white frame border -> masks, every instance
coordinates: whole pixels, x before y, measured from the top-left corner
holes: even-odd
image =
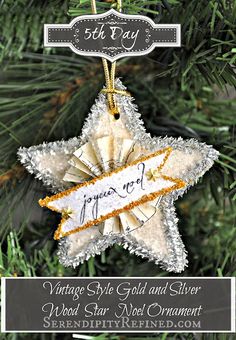
[[[153,51],[157,47],[181,47],[181,24],[156,24],[149,18],[145,16],[137,15],[128,15],[120,13],[113,9],[112,9],[102,14],[97,14],[83,15],[79,17],[74,18],[69,24],[44,24],[44,47],[69,47],[72,51],[78,55],[85,56],[103,57],[111,62],[112,62],[126,56],[128,57],[146,55]],[[49,28],[71,28],[77,22],[81,20],[87,19],[91,19],[92,16],[96,19],[103,18],[111,14],[115,14],[121,18],[134,19],[132,18],[144,20],[143,18],[154,28],[176,28],[176,42],[168,42],[164,44],[160,42],[154,43],[150,46],[150,48],[144,51],[138,52],[124,52],[116,56],[111,57],[102,52],[98,53],[94,52],[80,52],[74,47],[72,43],[68,42],[52,42],[54,43],[48,41],[48,32]]]
[[[156,330],[148,331],[130,331],[108,330],[78,330],[78,332],[83,333],[139,333],[143,334],[148,333],[173,333],[235,333],[235,277],[171,277],[165,276],[167,277],[2,277],[1,280],[1,332],[4,333],[55,333],[69,333],[73,335],[77,331],[68,331],[64,330],[60,331],[26,331],[28,330],[12,331],[10,332],[6,330],[6,306],[5,302],[6,280],[16,279],[56,279],[60,280],[67,279],[100,279],[98,280],[109,279],[111,280],[116,279],[126,279],[130,280],[135,279],[161,279],[174,280],[179,279],[183,280],[194,279],[226,279],[231,281],[231,330],[228,331],[224,330],[205,330],[196,331],[198,330],[176,331],[166,329],[165,331],[154,331]]]

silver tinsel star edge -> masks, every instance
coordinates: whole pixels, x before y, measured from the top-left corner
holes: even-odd
[[[170,146],[175,150],[180,150],[187,154],[198,153],[201,155],[201,160],[192,165],[187,170],[183,178],[187,185],[184,189],[175,191],[162,198],[159,207],[162,213],[162,222],[167,241],[168,251],[168,255],[163,255],[153,251],[140,241],[138,242],[131,235],[110,235],[106,236],[100,235],[93,240],[81,250],[77,254],[69,255],[69,251],[72,240],[71,237],[66,237],[59,242],[59,249],[58,253],[61,263],[67,266],[76,266],[86,260],[90,257],[100,253],[108,247],[116,243],[121,244],[132,253],[133,253],[161,265],[167,271],[181,272],[187,264],[186,253],[185,249],[180,237],[177,227],[178,220],[175,213],[174,202],[178,197],[183,195],[188,188],[196,183],[201,176],[211,167],[218,156],[218,152],[210,146],[193,139],[185,140],[181,138],[163,137],[152,137],[145,129],[136,105],[133,102],[133,98],[124,96],[117,95],[116,98],[122,115],[124,115],[126,128],[131,132],[134,140],[142,146],[151,152]],[[26,167],[29,172],[33,174],[55,193],[64,190],[68,188],[68,183],[64,182],[62,178],[64,173],[67,168],[67,163],[74,151],[87,142],[94,134],[99,120],[102,115],[107,109],[106,95],[100,93],[98,98],[92,107],[91,112],[86,120],[80,137],[76,137],[66,141],[58,141],[50,143],[46,143],[28,148],[21,148],[18,152],[18,156],[22,164]],[[54,161],[51,167],[44,167],[42,160],[51,157]],[[127,89],[122,84],[120,80],[116,80],[116,87],[123,90]]]

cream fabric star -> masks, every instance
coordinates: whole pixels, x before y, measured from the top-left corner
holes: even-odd
[[[28,148],[21,148],[18,153],[20,161],[24,164],[26,168],[46,185],[50,187],[54,193],[67,189],[75,184],[64,181],[64,177],[70,166],[69,161],[75,151],[92,139],[113,135],[114,137],[131,139],[148,153],[168,147],[172,147],[173,151],[162,170],[167,176],[178,177],[188,185],[183,189],[177,190],[166,196],[156,199],[154,207],[155,211],[142,227],[136,229],[129,233],[110,233],[105,235],[101,234],[101,226],[96,226],[63,238],[59,243],[59,260],[66,266],[76,266],[93,256],[100,253],[108,247],[116,243],[120,244],[126,249],[135,254],[161,265],[167,271],[182,272],[187,264],[186,252],[177,228],[178,220],[175,213],[174,202],[181,195],[192,185],[212,166],[214,161],[218,156],[218,152],[210,146],[192,139],[184,140],[182,138],[152,137],[146,131],[131,97],[117,95],[117,102],[120,109],[120,119],[115,122],[108,111],[105,94],[99,94],[99,98],[93,106],[90,114],[85,123],[80,138],[71,138],[68,142],[63,141],[48,143]],[[115,86],[122,90],[126,89],[118,79]],[[110,224],[115,223],[111,218]]]

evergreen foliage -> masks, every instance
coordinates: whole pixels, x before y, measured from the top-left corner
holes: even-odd
[[[59,264],[56,254],[57,245],[52,236],[59,217],[39,207],[36,200],[46,194],[46,189],[23,169],[16,158],[16,152],[19,147],[72,137],[79,134],[85,118],[104,82],[104,77],[101,62],[98,58],[83,58],[74,54],[68,49],[43,49],[43,23],[68,23],[74,16],[90,13],[90,0],[16,0],[1,0],[0,5],[0,148],[0,187],[1,191],[0,212],[1,217],[0,226],[1,245],[0,258],[0,272],[2,276],[163,276],[170,275],[153,264],[139,258],[116,246],[75,269],[65,268]],[[149,0],[123,0],[124,13],[147,15],[159,23],[180,23],[182,27],[182,48],[156,49],[147,57],[127,58],[118,61],[118,74],[135,98],[148,131],[154,135],[181,136],[185,138],[194,138],[213,145],[222,155],[208,174],[177,203],[177,212],[180,219],[179,228],[189,254],[190,265],[181,276],[236,276],[236,230],[235,226],[236,206],[236,148],[235,129],[236,117],[235,72],[236,50],[236,2],[232,0]],[[231,335],[184,335],[165,334],[146,337],[157,340],[174,339],[230,339]],[[7,335],[5,339],[56,339],[55,335],[19,335]],[[103,12],[111,7],[116,8],[116,0],[97,1],[98,12]],[[122,338],[117,336],[100,335],[97,340]],[[134,334],[121,337],[132,339],[143,339]]]

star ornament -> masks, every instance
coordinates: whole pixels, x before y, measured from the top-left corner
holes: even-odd
[[[210,146],[192,139],[152,137],[146,132],[139,114],[132,98],[117,94],[116,98],[120,111],[120,119],[116,120],[109,113],[105,94],[100,93],[98,99],[92,108],[82,130],[81,136],[73,138],[67,141],[59,141],[26,148],[21,148],[18,152],[19,159],[25,167],[56,194],[40,201],[41,205],[62,213],[62,221],[55,234],[55,238],[60,240],[58,253],[60,261],[63,265],[75,267],[86,260],[116,243],[121,245],[130,252],[154,262],[167,271],[178,272],[183,271],[187,264],[186,252],[177,227],[178,220],[175,213],[174,202],[200,178],[211,167],[219,153]],[[115,87],[120,90],[126,89],[118,79]]]

